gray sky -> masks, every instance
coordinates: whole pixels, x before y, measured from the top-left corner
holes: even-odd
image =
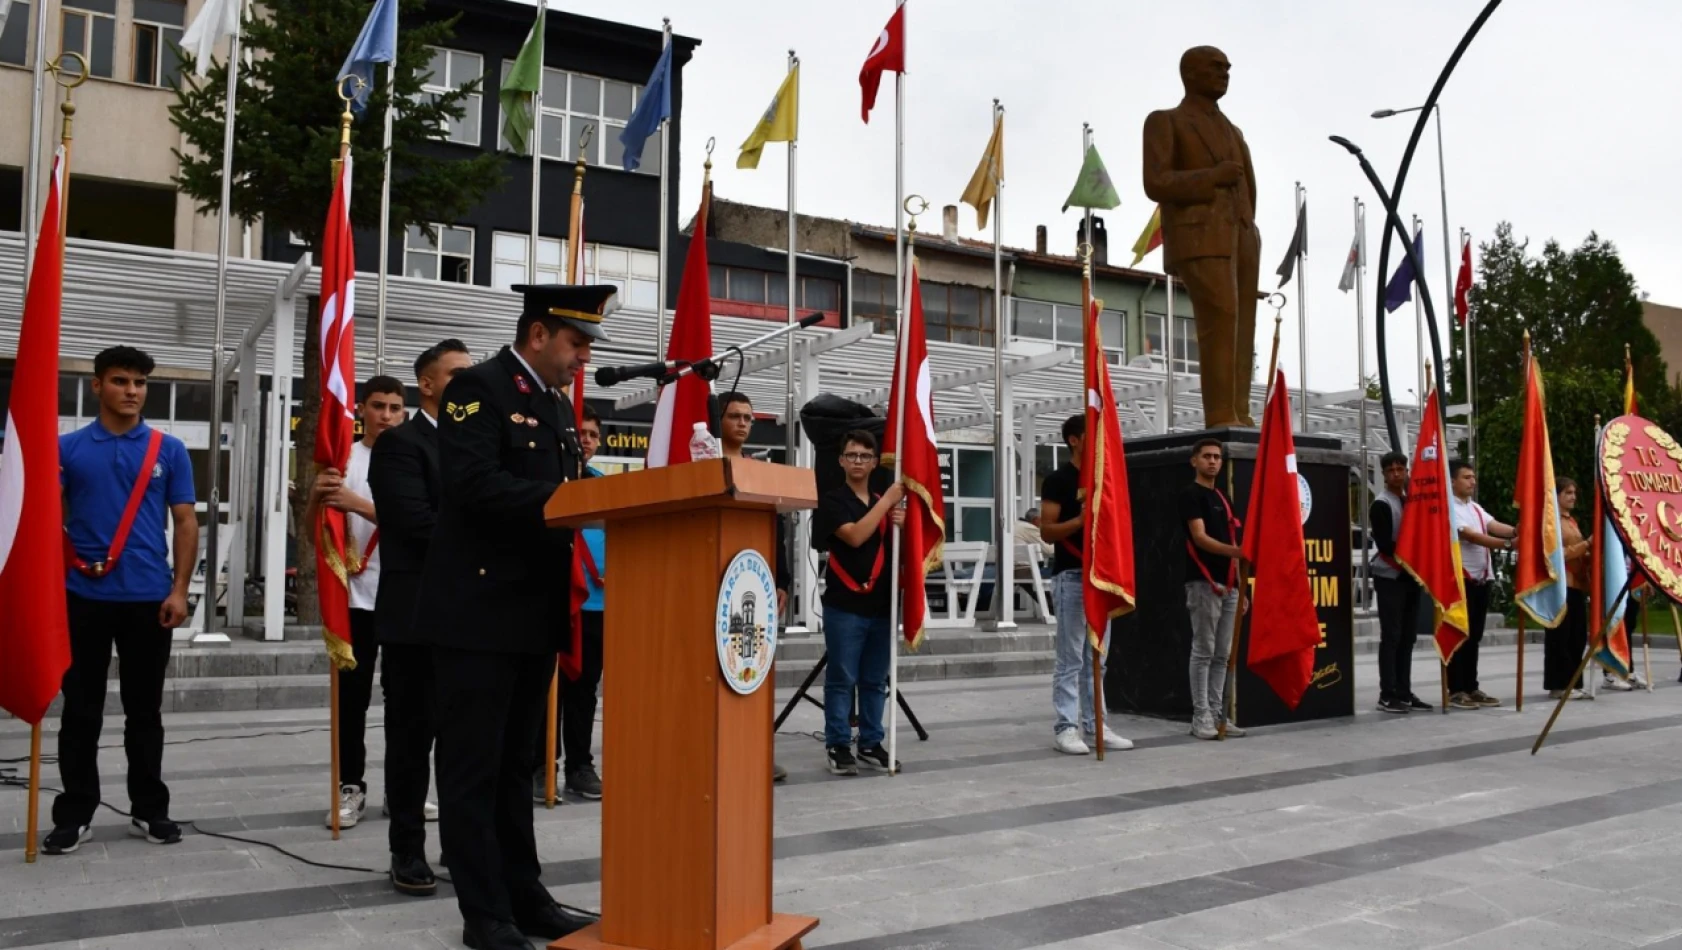
[[[1190,45],[1217,44],[1233,61],[1232,87],[1222,106],[1246,135],[1257,170],[1264,290],[1290,238],[1294,181],[1309,188],[1308,385],[1317,390],[1351,388],[1356,382],[1355,300],[1335,289],[1353,230],[1352,198],[1368,203],[1368,311],[1374,292],[1381,211],[1352,157],[1326,140],[1339,133],[1361,145],[1388,186],[1414,118],[1369,119],[1373,109],[1418,105],[1481,4],[1478,0],[1416,0],[1390,4],[1325,0],[1177,0],[1155,4],[1093,0],[909,0],[905,162],[907,188],[936,206],[955,203],[987,143],[992,98],[1006,107],[1005,243],[1032,247],[1035,224],[1049,226],[1053,252],[1072,253],[1077,212],[1058,213],[1080,165],[1080,123],[1089,120],[1123,203],[1106,216],[1114,260],[1125,255],[1153,207],[1140,186],[1140,130],[1147,112],[1179,101],[1178,57]],[[1473,43],[1443,93],[1451,235],[1465,227],[1480,243],[1505,219],[1538,250],[1548,237],[1574,247],[1592,230],[1615,242],[1640,287],[1656,301],[1681,304],[1682,130],[1676,98],[1682,81],[1674,46],[1682,36],[1682,4],[1666,0],[1506,0]],[[721,197],[781,208],[786,203],[785,147],[770,144],[758,171],[735,169],[736,152],[782,80],[790,47],[802,57],[799,211],[883,224],[893,221],[893,79],[888,76],[869,126],[859,121],[858,67],[893,9],[890,0],[844,3],[725,0],[564,0],[565,10],[658,28],[662,15],[703,43],[685,73],[682,220],[691,216],[699,196],[704,143],[716,135],[715,190]],[[1424,218],[1428,280],[1441,314],[1445,312],[1435,130],[1426,128],[1400,210]],[[1411,304],[1389,336],[1398,401],[1411,401],[1415,361]],[[1282,366],[1299,385],[1294,282],[1283,325]],[[960,212],[962,233],[981,238],[972,212]],[[1258,313],[1260,352],[1265,352],[1270,312]],[[1369,311],[1368,372],[1376,372]],[[1160,252],[1141,265],[1160,269]]]

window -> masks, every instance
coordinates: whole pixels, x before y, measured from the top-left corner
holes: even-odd
[[[993,296],[990,290],[973,286],[944,284],[923,280],[920,284],[926,335],[929,340],[940,340],[973,345],[991,346],[993,338]]]
[[[4,26],[0,33],[0,63],[5,63],[22,66],[28,64],[28,38],[31,31],[31,13],[33,6],[29,0],[14,0]]]
[[[1080,306],[1076,304],[1063,304],[1027,299],[1012,299],[1013,337],[1050,341],[1061,347],[1078,349],[1083,346],[1084,336]],[[1105,310],[1100,313],[1100,329],[1109,362],[1113,365],[1124,364],[1126,348],[1125,311]]]
[[[88,61],[90,74],[95,77],[113,78],[116,0],[65,0],[61,16],[61,53],[75,52],[83,55]]]
[[[132,80],[138,84],[172,87],[179,76],[178,47],[182,38],[185,15],[184,0],[134,0],[134,30],[132,56]]]
[[[482,78],[483,58],[479,54],[433,47],[429,74],[423,83],[423,94],[435,102],[441,96],[461,89]],[[477,91],[457,101],[463,110],[461,119],[444,119],[438,137],[447,141],[474,146],[480,145],[481,94]]]
[[[1200,365],[1194,317],[1177,315],[1175,320],[1174,353],[1174,369],[1176,373],[1196,373]],[[1163,345],[1163,314],[1145,314],[1145,344],[1147,353],[1165,356]]]
[[[467,284],[472,282],[472,268],[474,244],[474,232],[467,228],[433,225],[436,239],[420,226],[410,226],[405,234],[404,276]]]
[[[659,261],[657,252],[600,245],[594,247],[594,267],[587,267],[594,283],[615,285],[619,290],[620,306],[642,310],[653,311],[659,307],[658,287]]]
[[[896,331],[895,277],[858,271],[853,274],[853,312],[855,321],[867,321],[875,325],[877,332],[893,335]]]
[[[542,84],[541,152],[544,158],[569,162],[576,161],[579,140],[586,127],[594,129],[586,152],[586,163],[621,168],[623,159],[623,146],[618,137],[644,91],[640,85],[545,67]],[[661,161],[660,148],[645,148],[637,173],[659,175]],[[506,79],[513,63],[505,60],[502,64],[502,79]],[[502,148],[512,150],[512,145],[504,138],[499,140]]]
[[[493,261],[492,286],[505,290],[514,285],[530,283],[528,279],[528,235],[505,232],[496,232],[493,237]],[[564,239],[539,237],[537,252],[537,270],[535,284],[565,284],[564,250],[566,243]],[[586,269],[590,265],[587,256]]]
[[[580,282],[614,285],[619,291],[619,306],[649,311],[658,309],[658,253],[649,251],[587,243]],[[527,235],[498,231],[493,238],[493,261],[492,286],[504,289],[527,281]],[[564,283],[568,240],[559,238],[539,237],[537,283]]]
[[[785,309],[787,305],[787,271],[769,271],[760,269],[712,265],[709,270],[710,291],[714,300],[763,305],[767,308]],[[796,275],[799,294],[796,304],[798,309],[839,312],[840,282],[825,278]],[[755,312],[747,315],[764,316],[762,312]]]

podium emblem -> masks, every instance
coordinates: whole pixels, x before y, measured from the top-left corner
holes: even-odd
[[[728,565],[721,582],[715,613],[715,635],[721,671],[729,685],[739,694],[752,694],[769,677],[777,643],[777,599],[772,567],[758,551],[749,548],[737,554]]]

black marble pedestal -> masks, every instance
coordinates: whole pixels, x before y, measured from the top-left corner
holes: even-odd
[[[1259,434],[1257,429],[1225,428],[1211,431],[1130,438],[1126,445],[1136,558],[1136,609],[1113,624],[1112,643],[1105,682],[1108,709],[1189,720],[1191,709],[1188,668],[1191,628],[1185,605],[1187,546],[1185,527],[1179,519],[1179,492],[1194,479],[1190,463],[1192,445],[1205,436],[1222,440],[1227,463],[1217,480],[1241,520],[1246,512]],[[1248,629],[1240,625],[1236,724],[1250,726],[1350,715],[1354,713],[1353,627],[1351,472],[1358,458],[1335,438],[1309,435],[1296,437],[1300,492],[1306,484],[1304,531],[1307,561],[1323,638],[1314,663],[1315,677],[1297,710],[1288,710],[1262,679],[1250,674],[1243,661]]]

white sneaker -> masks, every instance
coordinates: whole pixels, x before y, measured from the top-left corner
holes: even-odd
[[[1203,740],[1214,740],[1219,738],[1219,734],[1213,722],[1209,719],[1194,717],[1190,734],[1196,738]]]
[[[1574,701],[1591,700],[1595,698],[1592,695],[1581,689],[1576,689],[1571,691],[1570,700]]]
[[[1644,690],[1648,688],[1646,682],[1641,678],[1639,674],[1632,672],[1627,680],[1633,689]]]
[[[1224,735],[1227,738],[1241,738],[1247,736],[1247,731],[1229,722],[1225,724]]]
[[[339,817],[339,828],[342,830],[354,827],[363,815],[366,805],[366,795],[358,786],[348,784],[341,787]],[[331,828],[333,824],[333,816],[330,810],[324,820],[325,827]]]
[[[438,806],[433,802],[429,800],[424,803],[423,810],[423,819],[427,822],[435,822],[439,820]],[[389,802],[382,803],[382,816],[390,818]]]
[[[1071,755],[1086,755],[1091,751],[1076,729],[1070,728],[1057,732],[1054,741],[1054,748],[1063,753]]]
[[[1603,675],[1602,688],[1614,691],[1630,691],[1635,688],[1629,680],[1619,679],[1614,677],[1609,674]]]
[[[1113,732],[1107,724],[1103,728],[1103,745],[1106,750],[1131,750],[1134,746],[1132,741]],[[1087,732],[1086,737],[1096,740],[1093,733]]]

